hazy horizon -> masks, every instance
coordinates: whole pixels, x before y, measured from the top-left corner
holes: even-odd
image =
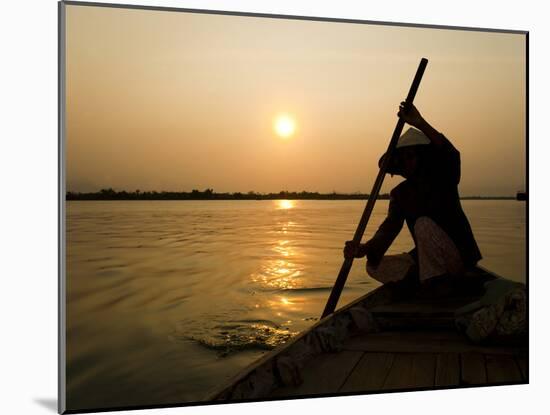
[[[404,99],[421,56],[430,60],[415,103],[426,119],[452,141],[462,154],[461,195],[507,196],[525,189],[526,155],[526,112],[525,35],[513,34],[214,15],[67,5],[67,191],[92,193],[103,188],[178,191],[212,188],[217,192],[245,192],[276,193],[282,190],[328,193],[369,193],[378,171],[377,161],[386,148],[395,125],[398,103]],[[295,132],[283,140],[272,124],[280,114],[286,114],[294,121]],[[388,193],[403,178],[387,176],[381,192]]]
[[[299,195],[300,193],[313,194],[317,194],[324,196],[333,194],[346,196],[361,195],[369,195],[371,192],[340,192],[336,190],[325,192],[312,191],[305,189],[298,190],[290,189],[282,189],[278,191],[268,192],[260,192],[253,190],[253,189],[245,192],[237,191],[229,191],[219,192],[212,188],[200,189],[183,189],[179,190],[169,189],[146,189],[140,188],[132,190],[130,189],[116,189],[118,188],[108,187],[104,187],[98,190],[90,191],[77,191],[67,190],[67,193],[80,193],[84,194],[89,193],[99,193],[104,190],[112,190],[119,193],[124,192],[131,194],[138,192],[141,194],[146,193],[151,193],[155,192],[160,193],[190,193],[196,191],[203,193],[208,190],[212,190],[214,194],[230,195],[239,194],[253,194],[261,196],[275,195],[280,193],[291,194],[295,194]],[[461,194],[460,198],[473,198],[477,197],[486,198],[499,198],[506,197],[515,198],[517,191],[512,194],[491,195],[491,196],[480,194]],[[389,196],[389,192],[380,192],[378,196]],[[519,191],[524,191],[520,189]]]

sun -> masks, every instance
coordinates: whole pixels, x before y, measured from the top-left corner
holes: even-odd
[[[288,115],[284,114],[280,115],[275,119],[274,126],[275,131],[280,138],[286,139],[290,138],[294,133],[296,128],[294,120]]]

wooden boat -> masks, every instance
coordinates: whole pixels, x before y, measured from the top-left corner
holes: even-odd
[[[520,312],[519,326],[523,325],[523,336],[502,337],[497,340],[476,343],[456,328],[467,321],[473,310],[486,310],[492,305],[487,300],[488,285],[507,281],[479,266],[463,278],[459,289],[445,297],[419,298],[410,294],[410,288],[403,282],[385,284],[324,318],[285,344],[268,353],[242,371],[207,397],[208,401],[240,401],[277,399],[391,391],[419,390],[455,387],[528,383],[528,370],[525,301],[518,305]],[[525,300],[525,286],[509,282],[503,286],[519,286]],[[497,287],[497,298],[504,291]]]

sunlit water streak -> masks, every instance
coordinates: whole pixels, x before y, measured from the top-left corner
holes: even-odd
[[[132,405],[166,404],[200,400],[209,390],[270,349],[311,325],[320,314],[341,264],[343,242],[352,237],[365,201],[119,201],[113,202],[69,202],[67,208],[67,306],[68,396],[70,409]],[[462,201],[484,257],[482,264],[502,275],[520,281],[525,279],[525,203],[513,201]],[[364,260],[358,260],[353,267],[340,303],[344,304],[380,285],[365,274]],[[387,201],[378,201],[365,237],[370,237],[383,219],[387,209]],[[391,254],[407,251],[413,246],[406,227],[389,250]]]

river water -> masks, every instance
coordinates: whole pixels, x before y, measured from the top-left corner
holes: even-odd
[[[213,388],[270,349],[313,324],[321,313],[342,262],[342,249],[345,240],[351,239],[366,201],[276,201],[135,201],[67,202],[67,392],[69,409],[166,404],[199,401]],[[517,281],[526,281],[526,203],[509,200],[466,200],[462,203],[484,257],[480,264],[501,275]],[[355,261],[339,305],[344,304],[380,285],[367,276],[364,259]],[[378,201],[365,236],[370,237],[384,218],[389,201]],[[388,253],[406,252],[412,248],[412,240],[405,225],[403,229]]]

